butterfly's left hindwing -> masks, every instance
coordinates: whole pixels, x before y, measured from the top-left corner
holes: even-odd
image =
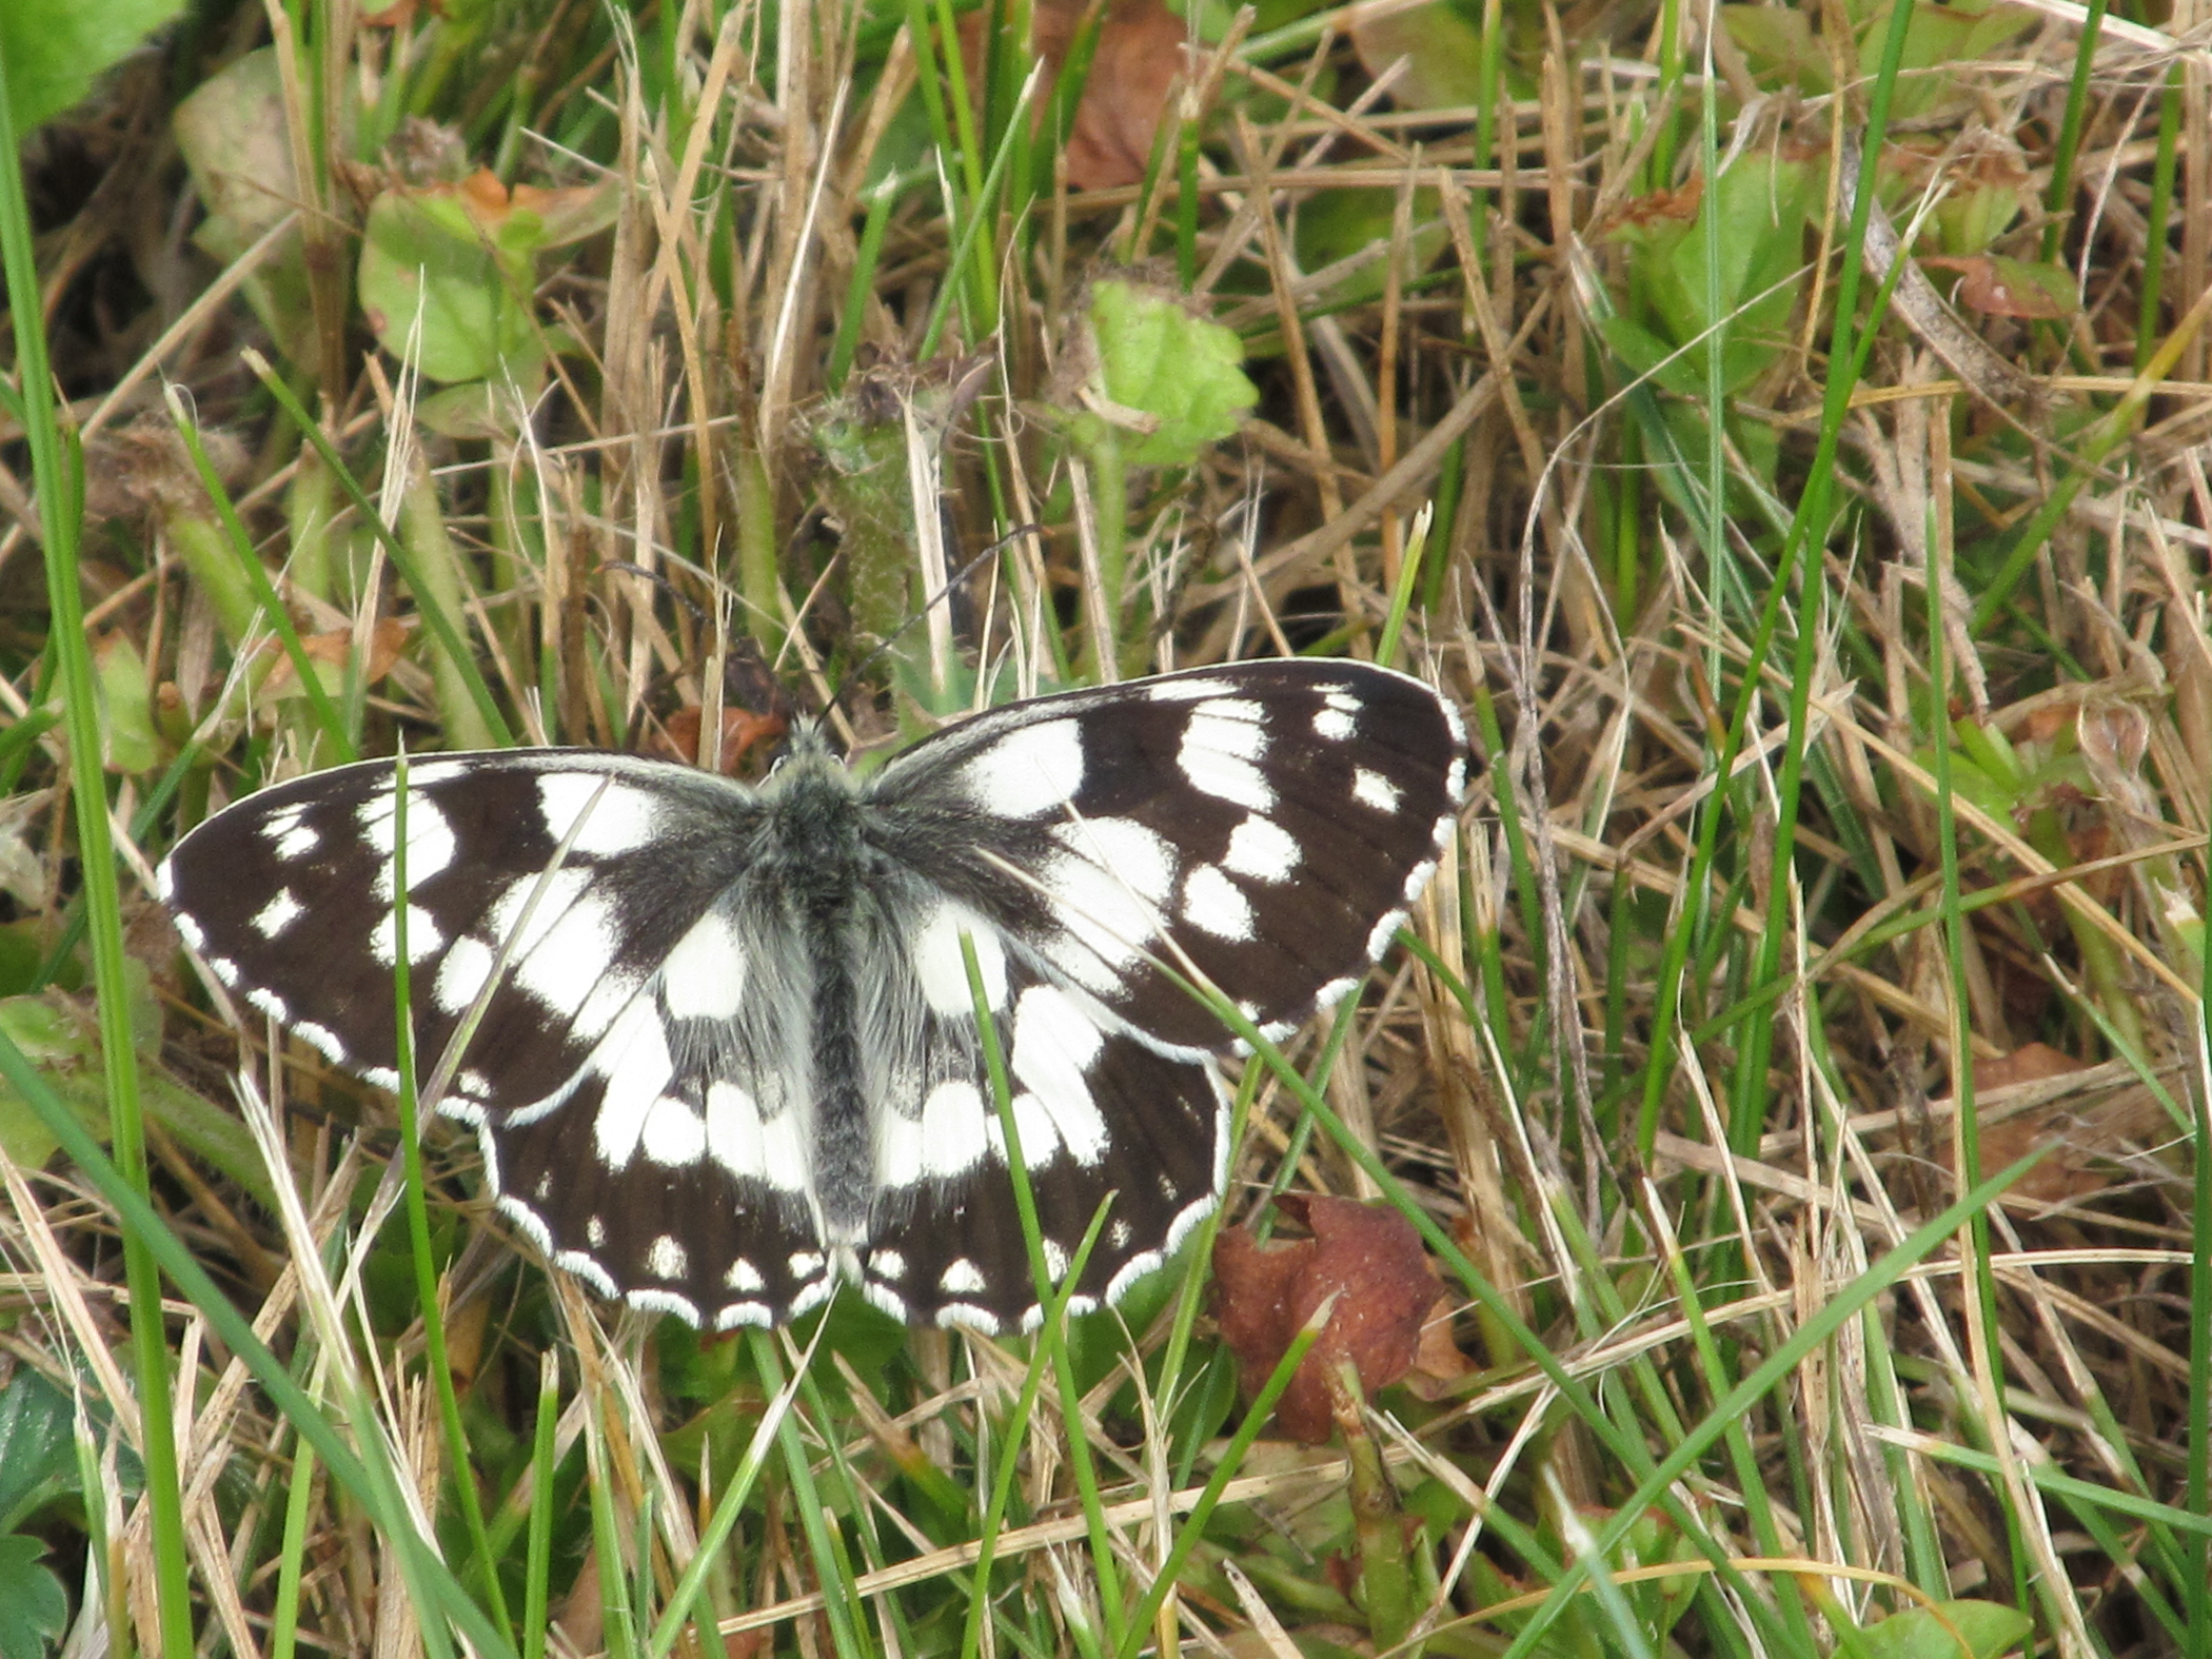
[[[994,711],[920,743],[860,784],[810,736],[757,790],[665,763],[563,750],[436,757],[413,763],[406,793],[406,942],[419,1076],[465,1030],[440,1109],[476,1127],[501,1211],[550,1259],[607,1294],[715,1327],[777,1322],[822,1303],[844,1281],[896,1316],[994,1328],[1036,1319],[1036,1297],[975,1022],[966,939],[1010,1076],[1012,1117],[1055,1276],[1111,1195],[1076,1306],[1109,1301],[1165,1257],[1218,1201],[1225,1175],[1227,1106],[1212,1058],[1234,1043],[1176,975],[1213,984],[1274,1036],[1355,986],[1432,871],[1464,783],[1462,744],[1455,717],[1419,682],[1358,664],[1253,663],[1036,700]],[[246,1001],[373,1082],[395,1081],[395,769],[370,762],[266,789],[188,835],[162,868],[163,891],[188,942]]]

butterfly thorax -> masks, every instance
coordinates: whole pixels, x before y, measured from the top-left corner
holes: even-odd
[[[866,959],[854,947],[883,903],[880,860],[866,841],[856,781],[814,729],[803,730],[763,790],[766,810],[747,880],[757,900],[781,911],[783,927],[772,931],[795,944],[799,960],[786,967],[805,975],[811,1043],[813,1186],[826,1241],[850,1245],[866,1241],[876,1180],[864,1066],[862,1022],[854,963]]]

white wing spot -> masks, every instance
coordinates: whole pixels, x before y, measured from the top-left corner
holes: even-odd
[[[1394,910],[1380,919],[1371,931],[1366,944],[1367,955],[1370,960],[1379,960],[1392,943],[1398,930],[1406,921],[1406,911]]]
[[[1164,702],[1199,701],[1236,694],[1240,690],[1234,681],[1211,676],[1201,675],[1190,677],[1169,677],[1158,679],[1146,685],[1146,693],[1150,701]]]
[[[1395,785],[1378,773],[1364,768],[1355,769],[1352,793],[1355,799],[1375,811],[1387,814],[1394,814],[1400,810],[1403,792]]]
[[[1437,860],[1430,860],[1422,862],[1407,873],[1403,887],[1404,897],[1409,905],[1419,898],[1432,878],[1437,868]]]
[[[1192,711],[1182,740],[1186,747],[1194,743],[1216,751],[1251,760],[1261,759],[1268,747],[1264,705],[1243,697],[1225,696],[1207,701]]]
[[[679,1098],[663,1094],[647,1110],[641,1135],[641,1146],[647,1158],[663,1167],[687,1167],[696,1163],[706,1153],[708,1127],[700,1114]]]
[[[939,1288],[941,1292],[951,1296],[970,1296],[979,1294],[987,1290],[988,1283],[981,1271],[971,1259],[963,1257],[956,1259],[946,1267],[939,1279]]]
[[[551,1256],[553,1265],[582,1280],[605,1300],[618,1300],[623,1296],[622,1290],[601,1265],[586,1252],[575,1250],[563,1250]]]
[[[1327,742],[1341,743],[1350,741],[1356,731],[1356,722],[1352,714],[1346,710],[1330,704],[1316,711],[1310,725],[1315,734]]]
[[[495,952],[481,940],[466,935],[455,939],[439,968],[432,992],[439,1010],[448,1014],[459,1014],[472,1005],[489,978],[496,960]]]
[[[765,1288],[765,1280],[758,1270],[747,1258],[740,1257],[734,1260],[723,1276],[723,1282],[727,1288],[741,1294],[751,1294]]]
[[[1332,1007],[1359,986],[1362,976],[1348,975],[1324,983],[1315,994],[1315,1006],[1317,1012]]]
[[[301,1020],[291,1025],[290,1032],[334,1063],[349,1064],[349,1056],[337,1034],[325,1026],[313,1022]]]
[[[607,1236],[604,1219],[595,1213],[587,1218],[585,1228],[586,1242],[593,1248],[603,1248]]]
[[[458,841],[445,814],[410,781],[407,796],[406,882],[410,892],[448,867],[458,854]],[[392,903],[397,896],[397,869],[392,860],[397,844],[395,832],[398,795],[396,789],[378,795],[363,803],[357,814],[365,842],[383,858],[371,882],[372,895],[382,902]]]
[[[552,1252],[551,1237],[543,1220],[526,1206],[511,1196],[503,1196],[498,1200],[496,1207],[538,1249],[541,1255],[550,1255]]]
[[[1025,1166],[1034,1170],[1057,1158],[1063,1148],[1057,1118],[1034,1092],[1024,1091],[1014,1094],[1011,1102],[1011,1113]]]
[[[1206,702],[1193,711],[1179,746],[1177,762],[1186,781],[1196,789],[1261,813],[1270,811],[1275,805],[1274,793],[1255,763],[1267,750],[1267,734],[1260,723],[1261,706],[1241,699],[1219,698]]]
[[[878,1248],[871,1253],[870,1267],[878,1278],[893,1280],[903,1279],[908,1272],[908,1263],[903,1255],[896,1249]]]
[[[610,1027],[633,1000],[643,981],[635,973],[614,971],[611,967],[591,988],[581,1006],[570,1018],[570,1035],[587,1039],[599,1036]]]
[[[1117,987],[1120,972],[1141,958],[1156,931],[1158,909],[1115,875],[1084,856],[1065,853],[1048,860],[1037,873],[1060,925],[1103,965],[1103,975],[1090,963],[1066,960],[1059,951],[1054,952],[1055,961],[1088,988],[1105,994]]]
[[[785,1193],[806,1193],[812,1186],[811,1163],[801,1132],[800,1113],[796,1109],[784,1109],[763,1119],[762,1158],[759,1178]]]
[[[655,1238],[647,1252],[646,1267],[653,1276],[665,1281],[680,1279],[687,1276],[688,1269],[688,1254],[682,1244],[672,1235],[663,1234]]]
[[[910,1318],[906,1299],[882,1282],[864,1278],[860,1282],[860,1293],[863,1299],[895,1320],[904,1323]]]
[[[1182,915],[1186,920],[1212,936],[1233,941],[1249,941],[1256,936],[1256,918],[1250,899],[1237,883],[1214,866],[1203,865],[1194,867],[1184,882]]]
[[[444,938],[428,911],[410,902],[406,907],[407,949],[410,965],[419,964],[444,948]],[[369,945],[375,960],[387,968],[397,965],[398,920],[397,909],[386,912],[370,934]]]
[[[749,964],[739,936],[728,918],[718,911],[709,910],[684,935],[661,967],[661,996],[672,1018],[727,1020],[737,1015],[742,1001]]]
[[[1085,1077],[1104,1046],[1103,1035],[1069,994],[1050,986],[1036,986],[1022,993],[1016,1009],[1009,1066],[1015,1079],[1031,1093],[1016,1098],[1016,1117],[1025,1158],[1034,1161],[1040,1158],[1040,1145],[1032,1139],[1032,1121],[1050,1134],[1050,1139],[1085,1166],[1095,1166],[1103,1158],[1111,1139]],[[1024,1103],[1033,1100],[1039,1117],[1023,1111]]]
[[[587,1066],[604,1081],[599,1107],[593,1121],[593,1150],[602,1165],[617,1172],[627,1167],[638,1150],[648,1114],[672,1080],[673,1067],[662,1022],[651,1005],[638,1001],[619,1018],[592,1055]]]
[[[913,1164],[923,1176],[940,1179],[964,1175],[981,1164],[991,1151],[990,1115],[980,1091],[974,1082],[953,1078],[936,1084],[924,1103],[920,1127],[920,1151]],[[884,1170],[885,1178],[913,1179],[904,1171]]]
[[[1134,821],[1119,817],[1071,818],[1053,826],[1051,834],[1061,845],[1100,867],[1154,915],[1174,890],[1179,863],[1175,848],[1162,835]]]
[[[1041,1241],[1045,1264],[1049,1278],[1055,1282],[1064,1279],[1068,1272],[1069,1260],[1066,1249],[1053,1240],[1048,1238]]]
[[[1290,880],[1301,863],[1301,848],[1295,838],[1268,818],[1254,814],[1244,818],[1231,833],[1221,867],[1231,872],[1271,884]]]
[[[603,859],[619,857],[648,846],[653,839],[656,817],[653,795],[592,772],[556,771],[541,774],[537,785],[547,832],[558,842],[567,841],[573,831],[571,855]]]
[[[272,939],[283,931],[305,911],[305,908],[295,899],[289,890],[281,890],[251,919],[251,926],[265,938]]]
[[[629,1303],[641,1311],[673,1315],[696,1328],[700,1322],[697,1307],[690,1299],[677,1293],[632,1287],[624,1293]]]
[[[527,928],[510,949],[514,982],[560,1016],[579,1017],[618,955],[620,935],[612,907],[603,898],[590,893],[588,872],[566,866],[548,878],[532,876],[518,878],[494,907],[490,923],[496,935],[505,939],[541,878],[546,890],[531,913]],[[635,990],[634,981],[623,983],[620,1000],[625,1004]],[[603,1006],[594,1012],[600,1019],[612,1020],[616,1011]]]
[[[971,939],[988,1006],[996,1009],[1005,1006],[1007,993],[1006,959],[1003,943],[997,930],[967,908],[949,902],[935,904],[914,933],[910,959],[926,1003],[939,1014],[966,1015],[972,1012],[973,1000],[959,939],[963,928]]]
[[[1060,812],[1082,785],[1086,769],[1079,722],[1074,719],[1054,719],[1017,728],[993,740],[967,763],[963,771],[968,793],[994,817],[1035,818]]]
[[[772,1311],[765,1304],[758,1302],[742,1302],[724,1306],[716,1315],[714,1324],[716,1330],[724,1332],[744,1327],[769,1328],[775,1322]]]
[[[757,1103],[746,1090],[727,1080],[718,1080],[708,1085],[704,1138],[708,1154],[732,1176],[748,1182],[766,1180],[766,1154],[763,1141],[763,1123]],[[759,1286],[732,1285],[733,1289],[746,1290]]]
[[[289,862],[313,852],[320,842],[320,833],[303,823],[305,805],[291,806],[270,816],[261,826],[261,834],[269,841],[278,860]]]

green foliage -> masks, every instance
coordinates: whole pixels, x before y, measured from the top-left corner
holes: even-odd
[[[47,1547],[39,1540],[12,1534],[0,1534],[0,1659],[42,1659],[65,1626],[69,1600],[61,1581],[43,1560]]]
[[[1704,191],[1696,218],[1687,223],[1671,215],[1623,226],[1614,236],[1630,248],[1630,288],[1649,305],[1649,323],[1624,313],[1604,323],[1605,337],[1631,368],[1679,396],[1700,401],[1705,397],[1714,328],[1726,324],[1720,377],[1723,391],[1736,393],[1775,366],[1790,343],[1786,327],[1798,302],[1809,213],[1817,200],[1817,175],[1803,163],[1757,153],[1740,158]],[[1713,264],[1708,246],[1708,222],[1717,220],[1718,263]]]
[[[194,1089],[185,1087],[158,1064],[163,1021],[145,963],[134,957],[124,964],[147,1115],[192,1155],[266,1202],[270,1194],[267,1176],[248,1131],[239,1119]],[[104,1139],[109,1130],[98,1024],[82,1000],[59,989],[0,997],[0,1032],[37,1062],[52,1091],[70,1104],[88,1132]],[[24,1170],[44,1168],[59,1144],[41,1118],[12,1086],[0,1079],[0,1146]]]
[[[2033,1631],[2033,1622],[2019,1609],[1984,1601],[1960,1600],[1942,1602],[1932,1607],[1912,1607],[1866,1627],[1858,1634],[1858,1650],[1870,1659],[1995,1659],[2018,1648]]]
[[[205,215],[193,232],[194,243],[212,258],[228,264],[295,211],[300,198],[285,117],[279,62],[272,46],[243,55],[206,80],[179,105],[171,124]],[[263,258],[246,279],[243,293],[284,356],[297,362],[312,360],[313,325],[303,238],[295,227],[271,256]]]
[[[1085,413],[1069,417],[1077,442],[1095,449],[1112,432],[1120,433],[1123,464],[1133,466],[1188,465],[1202,445],[1221,441],[1236,433],[1242,412],[1257,402],[1258,392],[1240,368],[1243,349],[1234,333],[1194,313],[1176,300],[1120,280],[1109,279],[1094,285],[1089,314],[1096,386],[1106,403],[1139,417],[1140,423],[1124,428],[1120,418]]]
[[[86,98],[97,77],[121,61],[184,11],[182,0],[10,0],[0,9],[0,66],[4,66],[16,133],[20,137]]]

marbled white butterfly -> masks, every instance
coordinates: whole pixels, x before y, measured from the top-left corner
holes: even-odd
[[[549,1259],[605,1295],[714,1328],[781,1322],[824,1303],[842,1280],[896,1317],[994,1329],[1040,1317],[960,942],[970,939],[1008,1069],[1016,1135],[1057,1275],[1110,1192],[1114,1202],[1072,1307],[1096,1307],[1164,1261],[1222,1195],[1229,1113],[1214,1060],[1237,1045],[1176,976],[1214,986],[1273,1038],[1355,988],[1432,874],[1465,786],[1464,736],[1455,712],[1419,680],[1356,662],[1249,661],[1003,706],[930,736],[861,779],[809,726],[759,787],[661,761],[565,749],[446,755],[412,762],[404,787],[406,939],[416,1048],[427,1077],[457,1033],[466,1033],[438,1109],[476,1129],[498,1207]],[[375,1085],[396,1085],[396,768],[372,761],[263,789],[191,831],[161,868],[161,890],[189,945],[249,1005]]]

